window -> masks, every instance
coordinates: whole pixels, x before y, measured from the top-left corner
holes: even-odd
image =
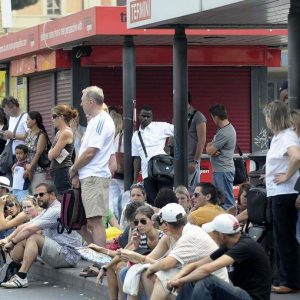
[[[47,15],[60,15],[61,13],[61,1],[59,0],[47,0]]]

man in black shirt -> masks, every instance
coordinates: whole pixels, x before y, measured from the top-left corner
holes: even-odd
[[[213,221],[202,226],[205,231],[213,233],[220,248],[214,252],[208,257],[186,266],[172,279],[168,283],[170,289],[174,288],[177,289],[182,288],[176,300],[184,300],[188,299],[195,300],[208,300],[212,299],[229,300],[269,300],[271,289],[271,272],[268,258],[262,247],[251,238],[241,235],[240,230],[240,226],[236,218],[229,214],[220,214]],[[232,285],[214,276],[212,273],[223,267],[227,267],[229,275]]]

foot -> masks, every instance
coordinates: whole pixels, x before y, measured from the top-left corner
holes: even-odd
[[[293,289],[292,289],[286,286],[272,286],[272,287],[271,291],[278,294],[283,294],[294,293],[298,291]]]
[[[10,288],[24,288],[28,287],[28,281],[27,276],[25,279],[21,279],[18,275],[14,275],[10,280],[1,284],[1,287]]]

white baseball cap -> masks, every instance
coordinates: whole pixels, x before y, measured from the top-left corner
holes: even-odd
[[[0,176],[0,187],[5,188],[6,188],[10,191],[11,190],[10,181],[7,177],[3,176]]]
[[[231,234],[238,233],[240,230],[240,225],[238,221],[233,215],[229,214],[221,214],[212,219],[214,220],[210,222],[202,225],[202,229],[206,232],[208,233],[214,231],[215,231],[226,234]]]
[[[159,216],[162,221],[171,222],[176,222],[186,216],[186,213],[184,209],[180,204],[174,203],[169,203],[160,210]]]

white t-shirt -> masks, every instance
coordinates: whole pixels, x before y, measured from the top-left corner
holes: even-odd
[[[148,177],[148,161],[154,156],[161,154],[166,154],[164,150],[165,144],[167,138],[174,135],[174,125],[164,122],[151,122],[147,127],[143,129],[139,129],[145,146],[148,157],[146,158],[145,154],[138,136],[138,131],[134,132],[132,139],[132,156],[138,156],[141,158],[141,162],[142,178],[144,179]]]
[[[114,141],[115,127],[112,119],[108,113],[102,111],[90,120],[87,127],[84,135],[82,141],[79,151],[79,157],[88,148],[97,148],[98,150],[96,154],[89,163],[85,166],[78,170],[79,175],[79,179],[83,179],[91,176],[102,177],[111,177],[111,173],[108,166],[110,157],[113,152],[114,154]]]
[[[25,134],[28,130],[26,123],[26,122],[28,115],[27,113],[24,113],[18,125],[18,127],[16,131],[16,134]],[[21,115],[20,116],[14,117],[9,117],[9,125],[8,130],[12,132],[13,134],[16,125]],[[12,144],[13,155],[14,154],[15,156],[15,147],[20,144],[25,144],[23,140],[14,140]]]
[[[273,182],[275,174],[282,173],[286,173],[288,168],[289,161],[289,157],[287,153],[288,148],[292,146],[300,146],[299,139],[295,132],[290,128],[280,132],[279,134],[275,135],[272,139],[269,151],[268,151],[266,159],[266,182],[267,196],[273,196],[283,194],[287,194],[298,193],[294,190],[294,186],[299,176],[299,171],[295,172],[295,173],[286,183],[276,184]]]

